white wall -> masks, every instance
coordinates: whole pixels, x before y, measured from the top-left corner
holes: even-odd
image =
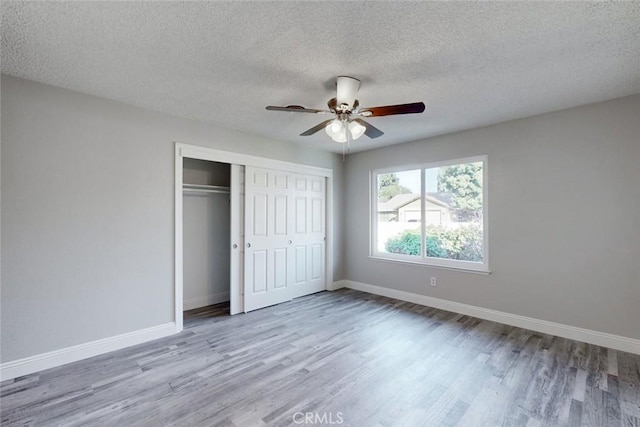
[[[640,95],[509,122],[429,139],[350,155],[346,162],[345,225],[346,279],[376,285],[637,339],[640,332]],[[486,276],[417,266],[393,264],[369,259],[369,170],[378,168],[467,157],[488,153],[489,193],[489,242],[491,275]],[[438,288],[428,286],[430,275],[438,278]],[[428,120],[428,111],[422,119]]]
[[[339,156],[134,107],[121,103],[3,75],[1,103],[2,117],[1,195],[2,260],[1,343],[0,361],[6,362],[173,321],[174,141],[334,169],[335,212],[341,212],[342,162]],[[342,279],[342,247],[338,244],[335,251],[334,279]],[[341,236],[341,225],[337,217],[334,236]]]

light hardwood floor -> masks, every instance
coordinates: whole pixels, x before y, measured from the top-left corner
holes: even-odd
[[[376,426],[536,426],[541,425],[640,426],[640,356],[621,352],[351,290],[324,292],[247,314],[229,317],[227,307],[222,305],[191,311],[185,320],[185,331],[181,334],[1,383],[2,425],[233,426],[337,425],[363,427]]]

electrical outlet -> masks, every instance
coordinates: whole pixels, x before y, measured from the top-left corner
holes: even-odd
[[[433,287],[437,287],[437,281],[436,277],[432,276],[430,279],[430,285]]]

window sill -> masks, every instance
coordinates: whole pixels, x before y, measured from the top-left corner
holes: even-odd
[[[488,275],[492,274],[490,270],[469,268],[462,267],[446,266],[415,261],[386,258],[378,256],[370,255],[368,258],[374,261],[389,262],[387,263],[402,264],[416,266],[420,266],[430,268],[446,270],[454,271],[473,274]]]

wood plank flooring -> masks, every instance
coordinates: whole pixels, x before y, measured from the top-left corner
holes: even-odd
[[[324,292],[247,314],[230,317],[226,306],[220,305],[189,312],[181,334],[1,383],[2,426],[48,425],[177,426],[278,426],[301,425],[386,426],[640,426],[640,356],[520,329],[449,312],[350,290]]]

